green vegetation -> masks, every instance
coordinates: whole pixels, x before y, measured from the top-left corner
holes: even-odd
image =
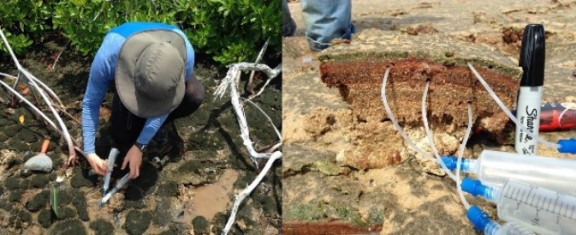
[[[12,47],[15,53],[22,53],[27,47],[31,46],[34,40],[38,40],[42,41],[47,31],[51,30],[52,26],[51,22],[51,14],[55,6],[54,1],[32,0],[8,0],[0,2],[0,15],[2,15],[2,20],[0,23],[0,27],[4,32]],[[5,44],[1,43],[0,48],[2,53],[6,52]]]
[[[23,54],[33,43],[43,43],[47,37],[68,40],[74,49],[84,55],[94,55],[108,30],[125,22],[136,21],[153,21],[178,25],[185,33],[195,48],[196,53],[222,64],[254,60],[262,44],[269,39],[270,54],[278,56],[281,50],[281,14],[280,1],[274,0],[211,0],[203,1],[169,0],[142,1],[130,0],[123,1],[105,0],[64,0],[54,1],[32,0],[8,0],[0,2],[0,13],[3,17],[0,26],[17,54]],[[5,45],[0,45],[0,53],[6,54]]]

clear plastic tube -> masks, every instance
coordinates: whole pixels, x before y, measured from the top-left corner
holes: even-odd
[[[115,186],[110,191],[106,193],[100,201],[99,200],[98,206],[101,207],[112,197],[112,195],[119,191],[124,185],[130,181],[130,175],[128,172],[127,174],[117,181]]]
[[[535,233],[530,230],[526,228],[522,225],[517,223],[507,223],[501,226],[495,222],[493,221],[485,228],[484,233],[486,235],[535,235]]]
[[[456,182],[458,186],[457,188],[460,199],[466,209],[468,209],[470,206],[459,187],[461,181],[459,176],[458,177],[454,176],[450,170],[446,166],[437,153],[438,151],[436,150],[436,159],[432,157],[426,153],[416,146],[406,134],[403,129],[399,124],[394,115],[388,103],[386,95],[386,88],[388,76],[389,76],[390,68],[387,68],[384,75],[382,88],[381,91],[381,97],[386,111],[388,116],[392,122],[394,127],[401,135],[408,144],[420,154],[425,157],[429,160],[434,162],[438,162],[444,171]],[[469,119],[467,131],[461,144],[459,153],[460,159],[462,156],[469,136],[471,132],[472,126],[472,113],[471,106],[468,102],[468,111]],[[426,100],[429,83],[427,81],[425,91],[423,97],[422,106],[422,110],[425,127],[428,131],[427,132],[428,137],[432,147],[436,149],[433,140],[430,141],[431,133],[429,133],[429,129],[427,124],[426,109]],[[460,170],[458,166],[457,173],[459,175]]]
[[[426,105],[426,101],[429,85],[429,81],[427,81],[425,85],[425,88],[423,93],[421,109],[423,122],[426,134],[434,156],[436,157],[436,161],[438,162],[441,167],[446,173],[454,182],[458,182],[458,180],[455,175],[451,172],[441,160],[437,149],[435,145],[435,140],[434,142],[433,134],[430,129],[429,126],[427,116]]]
[[[463,184],[463,190],[483,197],[487,200],[493,202],[497,205],[497,209],[498,217],[506,221],[521,224],[527,228],[539,234],[574,234],[576,231],[576,197],[563,194],[544,188],[522,182],[512,180],[508,180],[502,187],[493,187],[481,185],[480,181],[468,180],[466,179]]]
[[[108,159],[108,167],[107,172],[104,177],[103,182],[104,182],[103,185],[102,193],[105,194],[106,194],[109,188],[109,185],[115,161],[116,158],[119,153],[119,150],[116,148],[112,148],[109,154]]]
[[[461,187],[461,179],[460,175],[461,171],[461,163],[466,144],[467,144],[471,131],[473,123],[472,116],[472,108],[470,103],[467,104],[468,118],[468,126],[465,134],[463,138],[464,138],[459,148],[458,155],[457,165],[456,169],[457,189],[460,199],[466,209],[470,209],[470,206],[463,193]]]
[[[536,156],[527,157],[521,154],[489,150],[483,150],[478,159],[463,159],[461,166],[464,172],[475,174],[478,179],[485,185],[496,187],[502,187],[507,179],[516,180],[548,188],[552,190],[575,196],[576,196],[576,187],[574,187],[576,180],[576,160]],[[450,169],[456,169],[456,159],[453,157],[443,157],[442,159]]]
[[[528,130],[525,126],[521,125],[519,121],[504,104],[498,97],[495,93],[485,81],[475,68],[473,67],[471,63],[467,63],[467,64],[475,76],[480,82],[487,91],[498,105],[507,115],[515,124],[517,126],[521,128],[526,134],[526,135],[530,136],[538,142],[553,148],[559,149],[561,145],[550,142],[544,140],[540,138],[536,135]]]
[[[501,226],[498,223],[491,219],[489,215],[478,207],[476,206],[471,206],[466,212],[466,216],[473,225],[476,230],[483,231],[484,234],[489,235],[534,235],[534,233],[521,224],[513,222],[511,223],[509,222]]]
[[[392,122],[395,128],[400,134],[408,144],[411,147],[421,155],[429,160],[434,162],[438,162],[438,160],[433,158],[433,157],[426,153],[416,146],[406,134],[403,130],[403,129],[399,124],[392,111],[388,103],[386,96],[386,88],[388,76],[389,76],[390,68],[388,67],[385,72],[383,80],[383,83],[381,91],[381,98],[383,102],[384,106],[385,109],[388,116]]]

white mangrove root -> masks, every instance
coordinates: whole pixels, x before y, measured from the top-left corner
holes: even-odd
[[[278,151],[275,151],[268,160],[265,166],[259,174],[252,183],[245,188],[242,192],[235,196],[235,201],[233,206],[231,212],[230,216],[223,231],[223,235],[227,235],[235,221],[236,214],[241,203],[258,185],[270,169],[274,162],[276,160],[282,157],[282,153]]]
[[[27,79],[30,85],[35,91],[39,93],[43,100],[49,108],[56,120],[59,126],[59,129],[67,144],[68,144],[69,156],[67,163],[69,163],[77,160],[74,143],[71,138],[67,128],[59,114],[54,107],[51,99],[47,95],[44,89],[37,84],[40,84],[47,90],[50,95],[54,96],[61,106],[63,106],[59,99],[57,97],[54,92],[38,79],[24,68],[19,62],[2,30],[0,28],[0,35],[8,50],[19,72],[23,74]]]
[[[243,190],[240,194],[236,195],[234,204],[231,210],[230,216],[223,231],[223,234],[227,235],[235,221],[238,209],[242,202],[258,185],[273,165],[274,161],[282,157],[282,152],[278,151],[270,153],[260,153],[255,150],[249,134],[248,124],[243,110],[243,106],[240,102],[240,97],[237,90],[239,78],[242,70],[256,70],[265,73],[270,81],[280,73],[280,67],[273,69],[264,64],[250,63],[238,63],[232,65],[229,69],[226,76],[218,87],[214,93],[216,97],[220,98],[223,96],[227,89],[230,89],[231,103],[237,117],[243,142],[250,155],[252,160],[259,159],[268,159],[266,164],[254,181]],[[273,149],[277,149],[281,146],[282,142],[281,134],[273,124],[271,119],[265,112],[252,102],[248,102],[252,104],[266,116],[273,127],[279,138],[279,142],[273,146]]]

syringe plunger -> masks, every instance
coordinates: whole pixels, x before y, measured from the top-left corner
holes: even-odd
[[[547,189],[521,182],[508,180],[501,188],[496,187],[482,186],[478,181],[470,180],[464,180],[462,186],[463,191],[469,191],[477,195],[481,195],[492,202],[496,203],[497,207],[498,217],[509,222],[521,224],[535,232],[542,234],[565,234],[571,231],[576,231],[576,197],[566,195]],[[480,217],[476,214],[475,218]]]
[[[490,219],[489,215],[473,204],[467,211],[466,213],[467,217],[469,220],[473,225],[476,230],[482,231],[492,222],[494,222]]]
[[[576,181],[576,160],[555,158],[554,157],[532,156],[528,157],[515,153],[488,150],[484,150],[477,159],[462,159],[461,168],[463,172],[475,174],[478,179],[485,185],[495,187],[502,187],[507,179],[520,181],[550,189],[558,192],[576,196],[576,187],[573,186]],[[441,159],[451,170],[455,169],[457,158],[445,156]]]
[[[473,204],[466,212],[467,217],[471,222],[476,230],[483,231],[485,235],[533,235],[535,234],[520,224],[514,223],[507,223],[502,226],[490,219],[489,215]]]
[[[563,153],[567,153],[576,154],[576,138],[572,138],[568,139],[561,139],[557,142],[560,146],[558,149],[559,152]]]
[[[476,197],[477,196],[481,196],[486,199],[490,201],[494,202],[494,196],[492,188],[484,185],[478,180],[474,179],[471,179],[467,177],[463,179],[461,183],[461,187],[462,191],[466,192]]]

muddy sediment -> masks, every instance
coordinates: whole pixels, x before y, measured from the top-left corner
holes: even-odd
[[[449,38],[434,36],[409,36],[367,31],[358,35],[359,40],[349,45],[338,45],[319,54],[321,80],[330,87],[337,87],[344,100],[350,103],[355,115],[364,120],[371,121],[381,121],[387,118],[382,104],[381,90],[385,69],[391,67],[386,91],[391,108],[401,124],[412,126],[422,125],[422,116],[419,112],[425,83],[429,80],[430,84],[427,100],[427,110],[432,124],[454,124],[459,127],[467,125],[466,106],[468,102],[472,104],[476,114],[472,120],[492,119],[492,125],[484,128],[491,132],[499,133],[503,130],[508,119],[498,116],[500,112],[498,107],[471,72],[466,63],[471,62],[508,108],[513,107],[516,99],[520,71],[508,58],[497,53],[485,53],[486,48],[480,45],[463,43]]]
[[[0,144],[2,162],[0,169],[1,189],[7,189],[0,197],[0,224],[0,233],[25,234],[186,234],[195,230],[193,220],[197,218],[204,218],[206,224],[199,231],[215,233],[224,227],[236,193],[248,185],[260,171],[249,158],[241,139],[236,117],[231,107],[228,96],[216,101],[211,95],[223,75],[216,67],[198,64],[195,72],[205,89],[205,99],[199,110],[189,117],[176,120],[176,126],[184,144],[184,153],[180,159],[158,168],[151,164],[158,153],[157,146],[150,146],[150,151],[145,155],[140,177],[123,188],[102,208],[97,205],[101,197],[102,177],[95,176],[86,162],[81,159],[81,164],[65,170],[61,167],[67,156],[67,147],[57,134],[18,102],[13,102],[7,92],[0,90]],[[63,53],[55,71],[46,70],[47,66],[53,63],[49,58],[51,52],[59,52],[63,47],[53,48],[40,45],[22,58],[24,66],[33,74],[48,84],[60,97],[67,106],[67,111],[78,120],[81,115],[81,102],[88,77],[89,61],[83,61],[81,56]],[[271,227],[279,229],[281,184],[278,180],[280,162],[278,162],[256,190],[243,203],[243,208],[254,213],[241,213],[236,218],[243,226],[233,225],[232,233],[261,234]],[[267,127],[255,128],[268,122],[257,109],[249,106],[245,110],[251,130],[251,136],[256,143],[264,146],[277,142],[274,131]],[[275,125],[281,129],[280,112],[280,76],[262,95],[254,100],[273,120]],[[53,140],[46,154],[53,160],[55,170],[50,173],[26,172],[21,169],[24,162],[39,151],[41,143],[46,138]],[[105,159],[111,147],[108,118],[110,114],[112,96],[108,94],[101,108],[100,127],[97,134],[96,152]],[[81,125],[64,117],[72,137],[81,142]],[[58,193],[57,207],[60,214],[55,214],[50,203],[51,189],[53,185]],[[220,186],[219,190],[209,191],[217,201],[205,203],[200,200],[208,198],[202,189]],[[113,174],[112,185],[127,172],[119,170],[119,159]],[[10,62],[0,64],[2,72],[17,74]],[[60,183],[55,183],[56,177],[65,179]],[[256,79],[256,86],[261,85],[262,80]],[[34,100],[32,92],[26,97]],[[23,114],[24,122],[20,123],[19,118]],[[0,78],[10,83],[7,78]]]
[[[493,138],[501,144],[509,140],[511,128],[506,128],[509,121],[472,73],[466,64],[471,62],[507,107],[514,107],[519,84],[518,80],[519,70],[510,60],[497,53],[485,53],[486,47],[437,36],[408,36],[400,34],[384,34],[379,31],[367,30],[357,35],[358,40],[348,44],[337,45],[320,53],[318,57],[320,62],[319,70],[321,80],[329,87],[337,88],[343,100],[350,104],[352,121],[340,126],[347,132],[348,144],[336,157],[339,162],[358,169],[378,168],[403,162],[414,152],[407,149],[403,139],[398,135],[384,109],[381,89],[385,72],[389,67],[390,71],[386,88],[386,99],[399,123],[418,144],[426,141],[423,129],[419,129],[423,124],[421,108],[425,85],[429,83],[428,94],[426,98],[426,114],[441,154],[454,154],[463,135],[462,131],[468,123],[467,107],[469,103],[473,111],[472,121],[475,129],[500,138]],[[311,123],[321,112],[312,112],[307,118]],[[434,169],[433,164],[424,162],[428,169]],[[435,169],[434,174],[444,175],[441,171]],[[329,112],[323,115],[334,115]]]

